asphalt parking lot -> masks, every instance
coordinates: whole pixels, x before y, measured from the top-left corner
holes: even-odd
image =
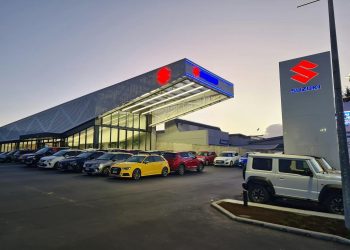
[[[0,164],[0,249],[133,249],[309,249],[348,249],[348,246],[272,230],[232,221],[210,206],[210,201],[225,198],[235,198],[240,196],[242,178],[241,169],[207,167],[203,174],[191,173],[182,176],[173,175],[166,177],[149,177],[136,181],[84,175],[75,173],[63,173],[53,170],[41,170],[34,168],[28,168],[18,164]]]

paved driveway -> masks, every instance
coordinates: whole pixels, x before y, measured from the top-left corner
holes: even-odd
[[[212,200],[237,197],[241,191],[241,169],[236,169],[207,167],[202,174],[190,173],[182,177],[174,175],[165,178],[159,177],[144,178],[137,182],[129,180],[121,180],[102,177],[92,177],[74,173],[61,173],[56,171],[35,169],[12,164],[1,164],[0,169],[0,249],[149,249],[269,249],[328,249],[349,249],[348,246],[281,232],[236,222],[230,220],[209,205]]]

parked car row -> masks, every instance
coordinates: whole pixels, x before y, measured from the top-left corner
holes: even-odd
[[[58,162],[66,158],[79,155],[83,150],[69,150],[69,148],[55,147],[45,147],[35,152],[31,150],[16,150],[1,154],[0,155],[0,162],[4,162],[19,161],[32,166],[39,164],[39,167],[46,168],[58,168]],[[224,151],[218,155],[213,151],[200,151],[197,153],[193,151],[188,151],[186,152],[192,155],[188,157],[183,157],[189,159],[195,156],[197,160],[194,161],[200,161],[205,166],[211,165],[218,166],[225,166],[232,167],[237,166],[242,167],[246,165],[247,153],[242,158],[236,151]],[[157,150],[151,151],[134,150],[112,149],[106,150],[99,150],[103,152],[114,152],[130,154],[153,154],[160,155],[170,153],[169,151],[161,151]],[[186,161],[180,168],[180,172],[183,172],[181,168],[188,169],[192,168]],[[79,169],[83,169],[81,163],[77,163]],[[199,164],[198,162],[195,164],[197,168]],[[173,158],[169,160],[173,163]]]
[[[203,172],[205,163],[201,157],[197,157],[194,152],[190,151],[176,152],[161,151],[119,150],[115,149],[111,150],[98,150],[94,149],[86,150],[71,149],[64,147],[45,147],[37,151],[21,155],[20,161],[26,165],[32,167],[36,167],[46,169],[56,169],[60,171],[82,172],[88,175],[100,175],[116,177],[138,179],[144,176],[153,175],[157,175],[166,176],[171,173],[176,173],[179,175],[184,175],[186,171],[192,171]]]
[[[32,153],[35,151],[31,150],[11,150],[13,151],[5,152],[1,153],[0,156],[0,162],[17,162],[21,160],[21,157],[25,154]]]

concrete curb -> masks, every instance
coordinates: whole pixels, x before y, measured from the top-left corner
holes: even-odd
[[[345,220],[344,216],[342,215],[327,213],[314,211],[297,209],[293,208],[283,207],[273,205],[263,204],[259,203],[249,202],[249,206],[251,206],[265,208],[273,210],[290,212],[302,214],[328,218],[334,219]],[[225,202],[237,204],[243,204],[243,201],[239,200],[229,199],[223,199],[219,201],[221,202]]]
[[[222,202],[229,202],[226,200],[221,200],[213,202],[210,204],[216,209],[224,214],[230,218],[236,221],[242,222],[254,225],[257,225],[268,228],[285,232],[288,232],[300,235],[311,237],[328,241],[331,241],[344,244],[350,245],[350,240],[339,236],[323,233],[307,230],[291,227],[276,224],[245,218],[236,216],[219,205]],[[242,201],[237,201],[233,203],[242,204],[243,204]]]

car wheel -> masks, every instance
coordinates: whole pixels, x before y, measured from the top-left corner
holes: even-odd
[[[164,178],[165,177],[168,175],[168,168],[164,167],[162,170],[161,174]]]
[[[183,165],[181,165],[179,166],[177,171],[180,176],[183,176],[185,173],[185,166]]]
[[[234,166],[233,161],[230,161],[230,165],[228,166],[233,167]]]
[[[341,193],[339,191],[338,193],[330,194],[326,199],[324,203],[325,206],[328,212],[336,214],[344,214],[343,198]]]
[[[200,163],[197,168],[197,172],[199,172],[199,173],[203,172],[204,167],[203,164]]]
[[[109,168],[107,167],[105,167],[102,171],[102,175],[107,176],[109,176],[110,172]]]
[[[135,169],[132,174],[132,178],[135,180],[139,180],[141,177],[141,173],[140,169]]]
[[[261,185],[250,185],[248,188],[248,192],[249,200],[253,202],[260,203],[267,203],[270,199],[270,195],[269,193],[265,187]]]

